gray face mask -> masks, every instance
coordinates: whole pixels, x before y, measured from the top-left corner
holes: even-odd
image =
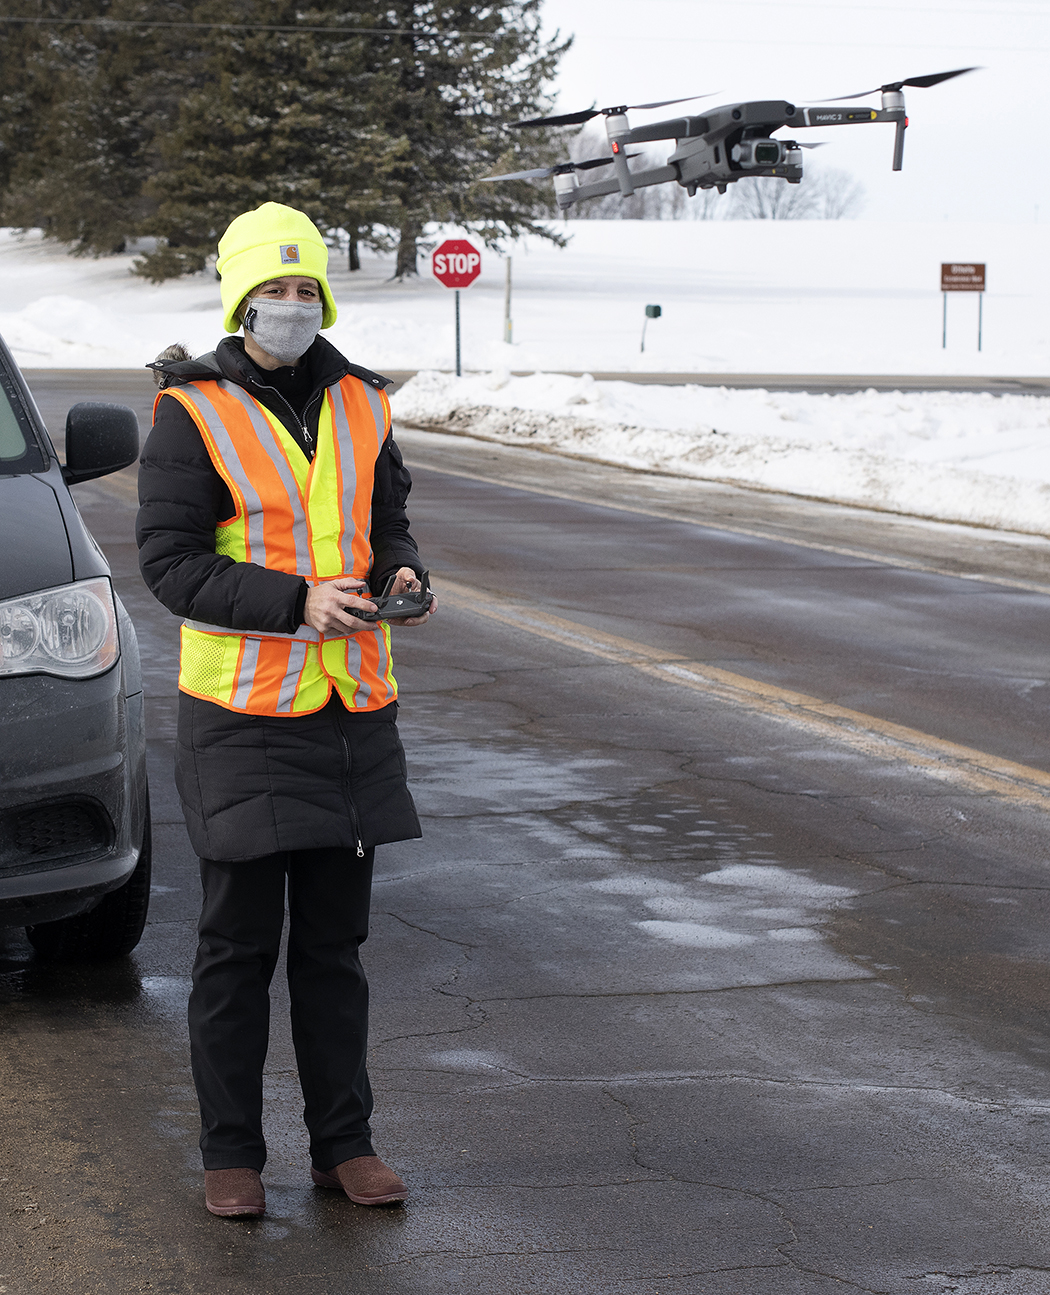
[[[310,347],[321,327],[323,316],[323,305],[297,302],[286,302],[257,298],[249,302],[244,321],[244,327],[262,350],[283,364],[294,364]]]

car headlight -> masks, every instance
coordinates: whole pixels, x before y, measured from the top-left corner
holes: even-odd
[[[116,612],[110,582],[105,578],[94,578],[52,589],[0,602],[0,677],[36,673],[41,673],[68,678],[86,678],[110,669],[119,656]]]

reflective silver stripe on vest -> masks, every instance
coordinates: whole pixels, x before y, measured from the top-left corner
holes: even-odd
[[[296,642],[291,645],[287,670],[280,687],[276,709],[278,714],[291,713],[301,672],[306,661],[307,647],[306,643]]]
[[[321,636],[317,630],[305,623],[294,634],[279,632],[252,632],[255,638],[294,640],[309,642],[318,642]],[[182,622],[190,629],[205,633],[227,635],[243,636],[247,631],[238,630],[189,619]]]
[[[380,392],[366,382],[363,385],[375,421],[377,436],[377,456],[381,451],[387,435],[386,416],[386,409]],[[371,496],[367,524],[367,534],[371,536],[372,516]],[[381,649],[382,659],[386,661],[385,641]]]
[[[293,517],[292,537],[296,563],[296,574],[309,577],[314,574],[309,545],[309,533],[304,504],[294,475],[282,451],[278,436],[265,415],[251,396],[235,384],[224,384],[224,389],[242,405],[262,446],[268,453],[288,495]]]
[[[354,707],[365,707],[372,690],[362,679],[362,656],[359,642],[355,637],[347,638],[346,658],[348,671],[358,686],[354,696]]]
[[[363,381],[362,385],[367,396],[375,421],[377,432],[377,451],[381,448],[386,436],[386,412],[380,392],[372,387],[369,383]]]
[[[233,475],[236,485],[243,495],[247,511],[246,534],[248,549],[248,560],[267,566],[266,560],[263,528],[262,503],[241,463],[232,440],[215,407],[201,389],[191,384],[180,389],[182,393],[198,411],[216,444],[223,462]],[[219,387],[224,391],[231,390],[231,384],[223,380],[218,380]]]
[[[253,684],[261,645],[259,640],[246,637],[235,689],[229,705],[237,709],[246,709],[249,697]]]
[[[354,569],[353,540],[355,535],[354,508],[357,482],[352,432],[346,414],[342,393],[338,388],[329,388],[327,394],[330,398],[333,416],[333,433],[336,444],[342,484],[342,492],[340,503],[342,526],[339,541],[343,570],[351,574]]]
[[[329,389],[333,412],[333,427],[339,450],[343,486],[341,506],[344,523],[340,544],[344,570],[350,573],[353,569],[352,543],[354,538],[353,513],[357,485],[356,464],[353,455],[353,438],[347,417],[341,389],[333,387]],[[385,412],[380,395],[363,381],[361,385],[366,395],[375,423],[377,438],[377,457],[386,436]],[[371,516],[370,510],[366,533],[370,534]]]
[[[379,661],[378,674],[386,686],[388,699],[391,693],[389,682],[386,677],[390,666],[390,662],[386,636],[381,625],[376,631],[376,640],[379,651]]]

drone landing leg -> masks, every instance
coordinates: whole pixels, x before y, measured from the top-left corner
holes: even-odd
[[[902,171],[905,132],[907,125],[907,119],[897,121],[896,126],[893,162],[892,171]]]
[[[614,172],[618,182],[620,194],[625,197],[632,196],[635,191],[632,181],[632,176],[625,155],[621,150],[614,154]]]

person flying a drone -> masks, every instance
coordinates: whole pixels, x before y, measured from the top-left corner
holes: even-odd
[[[404,509],[411,481],[391,436],[387,380],[351,364],[318,333],[337,319],[327,275],[328,248],[307,215],[269,201],[233,221],[218,244],[224,324],[229,337],[200,359],[175,346],[152,365],[161,391],[141,461],[138,536],[142,577],[157,599],[182,618],[176,779],[192,846],[199,856],[204,895],[189,1011],[192,1070],[201,1110],[206,1207],[215,1215],[250,1216],[264,1213],[262,1087],[269,1023],[269,987],[280,947],[287,891],[290,916],[288,965],[293,1037],[310,1139],[313,1181],[367,1206],[405,1199],[406,1184],[375,1155],[370,1136],[371,1093],[366,1068],[367,986],[357,950],[367,934],[374,847],[421,836],[398,736],[390,625],[422,626],[436,609]]]

